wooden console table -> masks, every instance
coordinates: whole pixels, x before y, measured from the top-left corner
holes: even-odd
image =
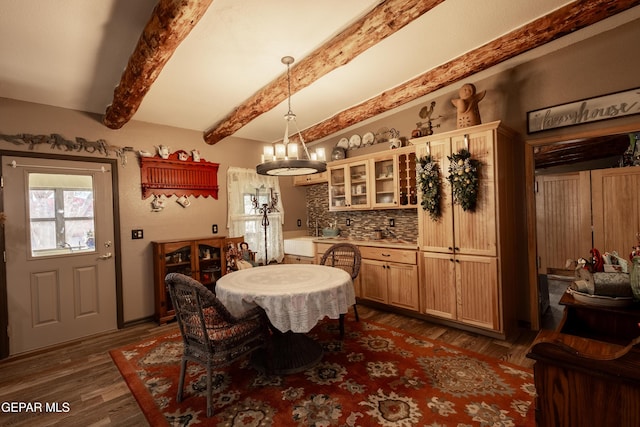
[[[604,307],[585,304],[575,301],[572,295],[565,293],[559,303],[565,306],[564,318],[556,331],[544,330],[539,333],[527,356],[535,360],[534,369],[535,384],[538,395],[536,401],[536,421],[539,426],[549,427],[556,426],[640,426],[640,345],[640,308],[637,303],[630,307],[620,308]]]

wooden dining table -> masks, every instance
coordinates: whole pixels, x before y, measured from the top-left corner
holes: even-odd
[[[272,345],[269,351],[271,360],[261,362],[270,364],[270,370],[277,374],[289,374],[303,371],[317,364],[322,358],[323,348],[307,334],[323,318],[339,319],[340,315],[348,312],[349,307],[355,304],[355,294],[352,280],[349,274],[341,269],[322,265],[302,264],[274,264],[270,265],[235,271],[224,276],[217,281],[215,291],[218,298],[234,316],[239,316],[258,305],[264,310],[270,322],[272,331]]]

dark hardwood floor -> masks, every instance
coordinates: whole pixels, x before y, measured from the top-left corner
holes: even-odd
[[[150,322],[126,328],[119,331],[81,340],[51,349],[11,358],[0,361],[0,422],[0,426],[38,426],[53,425],[76,426],[142,426],[148,423],[107,351],[177,328],[175,324],[159,326]],[[434,324],[418,319],[381,311],[359,304],[358,309],[360,318],[391,326],[435,340],[441,340],[450,344],[529,368],[533,366],[533,361],[525,357],[536,335],[533,331],[521,331],[507,341],[497,340],[480,335]],[[58,402],[62,411],[68,403],[68,411],[57,413],[9,412],[11,402],[37,403]],[[354,316],[350,315],[346,318],[352,320]]]

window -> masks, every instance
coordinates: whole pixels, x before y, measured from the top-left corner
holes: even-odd
[[[29,204],[28,208],[29,216],[31,253],[33,257],[68,254],[74,252],[86,252],[95,250],[95,242],[94,238],[95,228],[93,180],[90,175],[72,175],[29,173]]]
[[[262,223],[263,215],[253,207],[252,198],[256,193],[256,189],[259,189],[258,199],[261,205],[268,202],[270,195],[268,189],[272,188],[274,193],[280,193],[278,178],[274,177],[258,175],[254,170],[230,167],[227,172],[228,220],[229,237],[237,237],[242,236],[252,250],[256,252],[256,261],[265,264],[265,253],[269,259],[266,263],[274,261],[281,262],[284,257],[284,251],[282,233],[282,224],[284,217],[284,211],[280,200],[278,200],[277,207],[278,211],[268,214],[269,225],[265,229]]]

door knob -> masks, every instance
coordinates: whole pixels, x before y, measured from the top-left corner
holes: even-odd
[[[99,260],[105,260],[109,259],[113,256],[111,252],[107,252],[107,253],[98,257]]]

